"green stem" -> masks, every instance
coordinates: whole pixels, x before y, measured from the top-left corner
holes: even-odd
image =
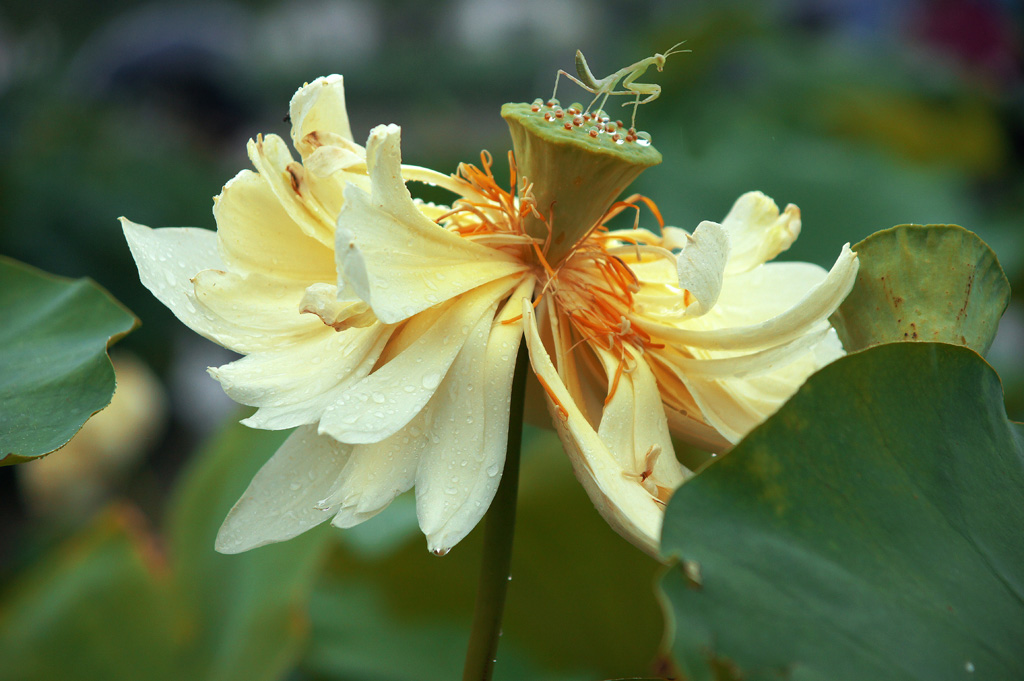
[[[482,562],[473,622],[464,668],[463,681],[489,681],[492,677],[502,622],[502,617],[510,574],[510,568],[516,511],[525,388],[528,360],[528,355],[525,341],[521,341],[517,357],[511,393],[507,450],[502,478],[485,520]]]

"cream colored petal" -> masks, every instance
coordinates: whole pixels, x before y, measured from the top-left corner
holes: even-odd
[[[692,323],[692,328],[714,328],[723,326],[748,325],[764,322],[787,312],[824,281],[829,271],[812,263],[796,262],[771,262],[741,274],[727,276],[716,307],[707,317]]]
[[[717,452],[729,449],[730,443],[715,428],[706,422],[695,400],[679,377],[678,367],[674,368],[666,365],[665,360],[667,349],[660,351],[648,351],[645,356],[658,384],[670,432],[676,437],[690,444],[707,451]]]
[[[701,353],[705,358],[689,358],[677,353],[673,354],[670,361],[680,374],[687,377],[714,380],[749,377],[767,373],[798,359],[822,342],[832,329],[826,323],[822,322],[820,327],[794,339],[788,343],[745,354],[731,354],[715,351]]]
[[[799,343],[788,349],[788,354],[772,364],[769,369],[725,378],[713,378],[695,374],[679,374],[702,411],[703,417],[731,442],[738,442],[751,430],[772,415],[806,380],[811,374],[843,354],[842,348],[834,331],[830,330],[826,333],[810,335],[811,343]]]
[[[679,288],[689,291],[696,300],[685,308],[686,317],[698,317],[712,309],[717,301],[722,288],[725,269],[730,250],[729,238],[722,226],[712,222],[705,221],[700,223],[677,257],[677,269]]]
[[[736,202],[722,223],[729,236],[732,247],[726,273],[733,274],[748,271],[774,258],[781,252],[787,250],[799,235],[801,228],[800,210],[790,203],[781,215],[774,201],[762,193],[757,191],[744,194]]]
[[[318,281],[333,283],[336,279],[332,249],[320,242],[307,236],[283,206],[280,199],[270,188],[266,179],[251,171],[246,170],[241,172],[226,185],[217,199],[213,210],[218,226],[219,249],[224,261],[231,269],[293,279],[307,284]]]
[[[234,554],[267,544],[292,538],[330,518],[330,510],[318,510],[316,506],[348,459],[350,447],[316,434],[316,426],[308,426],[296,430],[258,472],[242,496],[230,511],[217,536],[215,547],[221,553]]]
[[[217,235],[214,231],[192,228],[166,228],[154,230],[121,217],[125,237],[138,267],[141,282],[186,325],[204,337],[237,352],[249,352],[267,346],[274,340],[261,330],[235,324],[207,309],[196,300],[191,279],[201,271],[209,269],[222,269],[226,267],[217,250]]]
[[[641,317],[632,316],[631,321],[640,325],[655,338],[668,342],[698,348],[722,350],[747,350],[758,349],[786,343],[811,329],[829,316],[841,303],[852,288],[858,268],[856,254],[852,252],[847,244],[832,269],[824,279],[801,299],[784,312],[761,323],[712,329],[704,328],[685,328],[656,323]],[[694,324],[706,322],[706,316],[692,320]]]
[[[605,406],[597,433],[626,474],[632,474],[653,494],[657,495],[655,484],[673,491],[684,480],[685,472],[676,459],[658,386],[646,360],[642,356],[628,360],[629,372],[620,375],[613,395]],[[610,387],[619,368],[619,357],[599,348],[594,348],[604,368]]]
[[[522,301],[530,299],[535,284],[532,277],[518,287],[495,318],[486,315],[479,321],[432,401],[430,436],[420,459],[416,480],[417,511],[421,529],[426,536],[429,550],[439,554],[446,553],[473,529],[487,510],[500,482],[507,447],[511,390],[517,352],[522,336],[522,320],[510,321],[521,315]]]
[[[360,444],[380,441],[402,429],[424,406],[437,389],[479,319],[518,283],[510,278],[490,283],[455,300],[433,325],[405,350],[339,396],[324,412],[320,425],[320,431],[345,442]]]
[[[275,278],[256,273],[242,275],[218,270],[204,270],[193,277],[194,295],[201,307],[234,327],[250,329],[254,334],[264,334],[267,338],[266,348],[280,347],[314,334],[323,332],[323,324],[314,316],[301,314],[299,305],[304,294],[304,286],[292,280]]]
[[[330,493],[319,505],[339,509],[332,522],[334,526],[345,529],[356,526],[381,512],[400,494],[410,489],[415,479],[418,460],[424,446],[424,414],[420,414],[402,430],[379,442],[353,446],[353,453]]]
[[[633,477],[625,475],[622,467],[571,399],[541,341],[533,309],[529,303],[524,303],[525,337],[530,353],[531,364],[536,374],[546,384],[549,407],[557,430],[571,462],[577,478],[584,487],[595,506],[611,527],[632,543],[651,555],[656,557],[663,515],[663,511],[657,500]]]
[[[477,244],[439,226],[425,217],[414,203],[402,179],[400,164],[399,133],[397,126],[378,126],[371,133],[367,149],[373,192],[371,196],[353,186],[346,187],[346,204],[338,220],[336,245],[338,270],[383,323],[397,323],[423,310],[483,284],[525,270],[525,265],[503,252]]]
[[[325,326],[323,332],[302,342],[252,354],[221,367],[209,369],[209,373],[220,382],[226,393],[237,402],[260,408],[242,423],[252,427],[276,430],[318,422],[324,412],[349,389],[367,376],[372,369],[391,333],[391,328],[377,325],[363,329],[353,329],[339,333]]]
[[[301,163],[294,160],[284,141],[275,134],[264,137],[260,136],[248,143],[249,158],[270,191],[275,196],[281,208],[306,236],[329,248],[334,244],[334,223],[341,205],[340,184],[334,187],[334,196],[330,196],[326,206],[313,190],[313,179]]]
[[[295,148],[305,157],[315,149],[305,138],[311,133],[320,132],[336,134],[347,140],[353,140],[346,108],[343,77],[337,74],[318,78],[298,89],[291,99],[289,110],[289,117],[292,124],[291,135]]]

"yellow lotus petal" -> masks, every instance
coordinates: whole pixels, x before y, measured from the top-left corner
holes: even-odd
[[[219,269],[231,269],[293,279],[308,284],[318,281],[334,283],[336,277],[331,248],[310,237],[284,208],[264,176],[244,169],[225,185],[214,206],[214,214],[218,226],[217,235],[221,253],[227,266]]]
[[[539,336],[536,318],[531,305],[524,301],[525,339],[529,348],[531,364],[536,374],[547,385],[549,410],[577,478],[585,488],[596,508],[614,530],[632,543],[652,556],[656,556],[663,515],[660,503],[634,478],[623,475],[623,468],[576,406],[562,382]]]
[[[373,191],[371,196],[351,185],[346,190],[346,204],[338,219],[336,251],[338,270],[383,323],[395,323],[471,289],[526,269],[522,262],[502,252],[477,244],[439,226],[425,217],[414,203],[402,179],[398,126],[378,126],[371,133],[367,148]]]
[[[201,307],[234,327],[250,329],[255,334],[274,336],[272,347],[279,347],[302,339],[308,336],[329,332],[315,315],[299,315],[299,306],[304,296],[305,288],[302,283],[254,273],[240,275],[235,273],[212,269],[199,272],[192,280],[196,300]]]
[[[338,135],[347,140],[353,140],[346,108],[343,77],[337,74],[318,78],[300,88],[292,97],[289,107],[289,117],[292,124],[291,135],[294,147],[306,158],[317,146],[305,138],[312,133],[328,133]]]
[[[260,470],[228,515],[218,533],[215,546],[217,551],[228,554],[237,553],[270,543],[287,540],[330,518],[330,512],[317,509],[316,504],[347,461],[351,447],[324,436],[317,435],[315,426],[307,426],[296,430]]]
[[[477,322],[518,283],[510,277],[484,285],[451,302],[435,323],[406,349],[358,383],[348,389],[324,410],[320,424],[320,431],[341,441],[356,444],[377,442],[399,431],[420,412],[437,389]]]
[[[197,333],[221,345],[237,352],[251,352],[273,345],[274,339],[261,330],[236,324],[200,305],[195,296],[192,278],[200,271],[211,269],[225,269],[226,265],[218,252],[217,232],[194,228],[164,228],[155,230],[121,218],[123,231],[139,271],[141,283],[148,289],[185,324]]]
[[[512,382],[519,344],[522,338],[522,321],[503,323],[521,315],[522,301],[530,299],[535,283],[530,278],[520,284],[496,317],[483,316],[478,323],[433,399],[429,437],[424,436],[425,447],[420,458],[415,483],[418,519],[430,550],[439,554],[446,553],[475,527],[486,511],[497,489],[504,466],[508,434]]]
[[[725,350],[753,350],[789,342],[829,316],[841,303],[852,288],[858,268],[856,256],[846,244],[827,276],[798,302],[784,312],[770,319],[756,324],[714,329],[682,328],[656,323],[634,316],[630,319],[642,325],[652,336],[666,342],[697,348]],[[698,323],[704,317],[693,320]]]
[[[428,417],[424,410],[400,431],[379,442],[352,446],[352,454],[329,492],[317,505],[337,511],[332,520],[332,525],[344,529],[356,526],[381,512],[399,495],[412,488],[415,478],[419,456],[424,446],[424,424]]]
[[[748,271],[774,258],[783,251],[787,250],[799,235],[801,228],[800,210],[791,203],[782,214],[773,200],[760,192],[754,191],[742,195],[735,203],[722,223],[730,238],[731,250],[726,272],[732,274]]]
[[[325,410],[370,373],[393,329],[377,325],[363,329],[353,329],[340,333],[326,327],[324,333],[314,336],[303,342],[254,353],[226,365],[208,370],[231,398],[240,403],[258,407],[257,412],[241,422],[252,427],[278,430],[317,422]]]
[[[828,271],[816,264],[800,262],[772,262],[760,266],[751,271],[726,277],[717,305],[706,318],[686,324],[692,328],[717,328],[733,326],[758,324],[783,314],[795,306],[826,279]]]
[[[331,189],[326,189],[327,201],[321,201],[319,195],[313,191],[313,179],[302,164],[294,160],[284,141],[276,135],[267,135],[248,141],[249,158],[268,188],[277,199],[278,208],[286,213],[302,233],[329,248],[334,241],[334,220],[343,200],[340,191],[343,185],[338,183]]]
[[[676,460],[660,393],[652,371],[643,357],[638,357],[631,361],[630,371],[621,373],[611,399],[605,406],[597,434],[621,465],[624,474],[632,475],[653,494],[658,495],[653,485],[659,485],[671,491],[684,481],[684,468]],[[603,366],[610,385],[614,384],[619,367],[619,358],[600,348],[595,348]]]
[[[785,362],[775,364],[769,369],[748,375],[714,379],[692,374],[681,374],[682,378],[699,406],[703,417],[731,442],[736,442],[778,410],[814,372],[843,355],[843,350],[833,330],[813,337],[818,339],[800,352],[792,352]]]

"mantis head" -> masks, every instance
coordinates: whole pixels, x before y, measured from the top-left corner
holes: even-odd
[[[664,53],[656,53],[654,56],[655,65],[658,71],[661,72],[668,57],[674,54],[685,52],[689,52],[691,50],[677,49],[686,42],[682,41],[674,45]]]

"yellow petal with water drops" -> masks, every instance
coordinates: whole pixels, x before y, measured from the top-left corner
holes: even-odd
[[[729,238],[724,229],[716,223],[706,221],[699,224],[693,234],[687,238],[685,245],[677,256],[677,271],[679,287],[689,292],[696,299],[685,308],[684,317],[699,317],[712,309],[717,301],[722,288],[726,264],[730,250]]]
[[[425,445],[425,424],[430,415],[424,410],[400,431],[379,442],[353,446],[352,455],[329,492],[317,506],[337,510],[331,525],[345,529],[356,526],[381,512],[400,494],[413,487],[419,457]]]
[[[760,349],[789,342],[828,318],[845,298],[854,284],[858,267],[856,255],[846,244],[833,267],[822,281],[788,309],[778,315],[759,323],[744,324],[745,319],[738,320],[740,325],[717,328],[686,328],[659,323],[632,314],[631,321],[639,324],[653,337],[664,342],[698,348],[722,350],[749,350]],[[685,325],[706,323],[707,316],[686,320]]]
[[[799,209],[792,203],[781,213],[773,200],[760,192],[754,191],[742,195],[735,203],[722,223],[730,238],[731,252],[726,270],[729,275],[748,271],[772,259],[789,248],[801,232],[801,218]]]
[[[656,556],[663,516],[663,511],[659,501],[648,492],[635,478],[625,475],[622,467],[572,400],[541,341],[533,308],[528,302],[524,302],[525,337],[534,371],[545,387],[550,412],[575,474],[599,512],[614,530],[632,543],[652,556]]]
[[[487,315],[481,318],[432,401],[430,435],[420,459],[416,477],[417,514],[430,551],[445,554],[475,527],[491,503],[501,478],[507,447],[512,383],[519,344],[522,338],[521,301],[530,299],[535,284],[532,277],[520,284],[493,320]]]
[[[368,159],[373,188],[371,196],[351,185],[346,188],[346,203],[338,219],[336,253],[339,273],[371,307],[379,319],[387,324],[399,322],[423,310],[483,284],[526,270],[525,264],[506,253],[477,244],[443,228],[425,217],[413,201],[402,179],[398,127],[377,126],[371,133],[367,148]]]
[[[192,280],[199,271],[227,268],[218,251],[218,238],[216,232],[195,228],[164,228],[155,230],[121,218],[123,230],[140,275],[141,282],[148,289],[185,324],[197,333],[225,347],[238,352],[251,352],[272,345],[274,339],[262,331],[236,324],[200,305],[195,296]]]
[[[227,323],[237,327],[251,329],[254,333],[267,335],[266,349],[289,344],[310,335],[324,333],[324,325],[313,315],[299,314],[299,305],[304,295],[305,288],[302,283],[287,279],[282,279],[257,273],[241,274],[219,270],[204,270],[195,275],[192,281],[196,300],[201,306]]]
[[[322,498],[330,485],[347,461],[351,447],[337,442],[328,437],[317,435],[315,425],[297,429],[258,472],[244,493],[231,510],[219,531],[215,545],[217,551],[230,554],[289,539],[330,518],[332,514],[316,508],[317,501]]]
[[[354,329],[341,333],[325,327],[324,332],[305,341],[252,354],[223,366],[208,370],[231,398],[242,404],[258,407],[256,413],[241,422],[251,427],[276,430],[313,423],[351,387],[366,377],[372,369],[391,333],[391,328],[378,325],[363,329]]]
[[[319,430],[341,441],[357,444],[378,442],[402,429],[424,406],[437,389],[477,322],[493,308],[518,282],[510,277],[480,287],[452,301],[434,324],[399,354],[338,397],[336,401],[325,409]]]
[[[333,283],[336,279],[331,247],[308,236],[284,209],[281,203],[262,176],[251,171],[243,170],[225,185],[214,206],[220,250],[227,265],[241,272],[253,272],[293,279],[307,284],[319,281]]]
[[[315,144],[306,139],[307,135],[320,132],[334,134],[351,141],[353,139],[347,113],[343,76],[336,74],[318,78],[298,89],[291,99],[289,107],[289,117],[292,123],[291,134],[294,147],[305,158],[316,148]]]
[[[333,245],[334,222],[343,199],[340,193],[342,186],[339,182],[328,195],[328,202],[321,201],[313,191],[309,173],[302,164],[293,158],[285,142],[275,134],[250,140],[247,147],[249,158],[270,191],[276,197],[281,209],[287,214],[302,233],[328,247]]]

